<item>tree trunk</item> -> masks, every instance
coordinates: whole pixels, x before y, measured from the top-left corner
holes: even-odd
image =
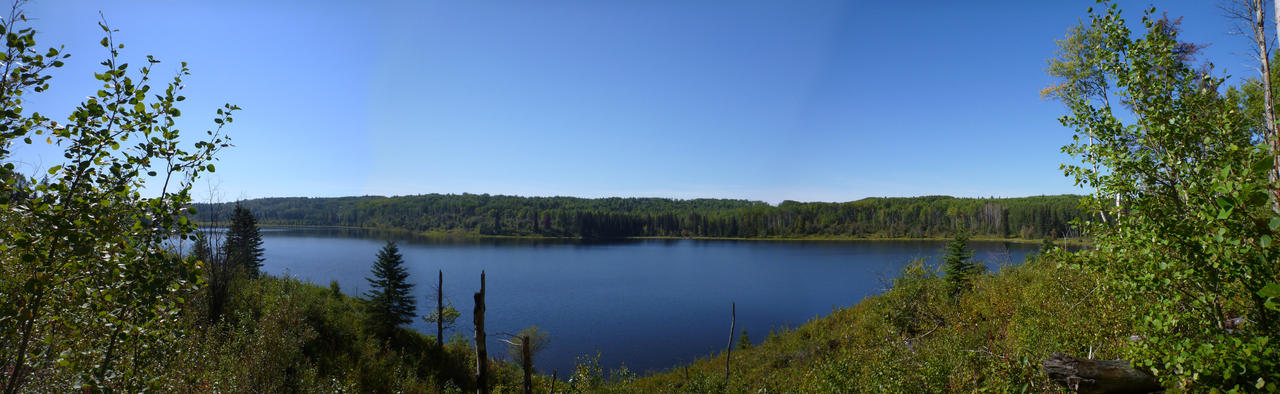
[[[1146,372],[1132,367],[1127,360],[1102,360],[1080,359],[1061,353],[1055,353],[1043,362],[1043,370],[1050,379],[1074,391],[1082,393],[1145,393],[1163,390],[1152,375]]]
[[[1272,207],[1273,211],[1280,212],[1280,186],[1276,185],[1277,180],[1280,179],[1280,134],[1274,133],[1269,136],[1269,142],[1270,152],[1273,156],[1273,170],[1270,175],[1273,186],[1278,188],[1272,191],[1277,202]],[[1269,67],[1269,58],[1264,58],[1262,63],[1267,70],[1263,79],[1266,87],[1265,97],[1267,97],[1267,111],[1272,117],[1272,121],[1274,121],[1274,116],[1273,109],[1270,98],[1271,97]],[[1277,39],[1280,40],[1280,1],[1273,1],[1273,9],[1274,28],[1276,29]],[[1267,130],[1274,130],[1276,126],[1275,123],[1271,123]],[[1261,34],[1265,37],[1265,30]],[[1262,40],[1265,44],[1265,38]]]
[[[475,329],[476,355],[476,366],[477,370],[476,375],[477,393],[484,394],[490,393],[487,383],[488,374],[487,369],[488,362],[486,347],[486,335],[484,329],[485,295],[485,274],[482,269],[481,278],[481,290],[473,295],[475,304],[473,318]]]
[[[736,307],[735,303],[731,302],[731,323],[729,340],[726,351],[725,383],[727,390],[730,376],[730,363],[735,331],[736,317]]]
[[[444,318],[443,309],[443,274],[441,269],[439,272],[439,279],[437,291],[437,344],[440,349],[443,349],[443,316]]]
[[[1276,131],[1276,121],[1274,113],[1274,105],[1269,66],[1269,50],[1267,42],[1265,27],[1265,8],[1262,0],[1253,0],[1254,19],[1253,23],[1254,37],[1259,49],[1260,70],[1263,89],[1264,106],[1263,110],[1265,126],[1265,135],[1268,141],[1269,151],[1273,156],[1280,152],[1280,136]],[[1280,156],[1274,156],[1273,169],[1269,173],[1269,179],[1274,186],[1280,176]],[[1272,193],[1276,200],[1272,207],[1273,210],[1280,210],[1280,194],[1280,189],[1273,189]],[[1280,11],[1280,2],[1274,6]]]
[[[523,394],[532,394],[532,374],[533,370],[532,363],[531,345],[529,336],[521,336],[522,350],[523,387]]]

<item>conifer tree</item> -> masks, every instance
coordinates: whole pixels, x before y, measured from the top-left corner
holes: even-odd
[[[237,202],[232,215],[231,222],[224,245],[225,250],[224,255],[231,267],[241,270],[250,277],[256,277],[261,270],[264,250],[262,246],[263,242],[255,218],[249,209]]]
[[[944,261],[944,272],[953,297],[971,288],[973,276],[985,268],[972,260],[974,252],[966,245],[968,238],[964,232],[957,232],[954,239],[947,246]]]
[[[1046,236],[1043,240],[1041,244],[1039,249],[1038,254],[1043,255],[1050,252],[1057,247],[1056,243],[1052,237]]]
[[[365,279],[371,284],[371,290],[367,291],[369,321],[376,330],[388,336],[391,330],[400,325],[409,323],[415,315],[416,303],[414,298],[411,294],[414,285],[408,281],[408,273],[404,266],[404,261],[395,242],[388,241],[378,254],[378,259],[374,262],[371,272],[373,277]]]

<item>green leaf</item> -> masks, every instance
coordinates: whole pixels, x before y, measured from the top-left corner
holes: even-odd
[[[1264,297],[1280,297],[1280,283],[1270,283],[1262,289],[1257,292],[1258,295]]]
[[[1264,248],[1270,247],[1269,246],[1271,242],[1271,237],[1268,235],[1262,235],[1260,239],[1260,246]]]
[[[103,37],[101,41],[100,42],[101,46],[106,47],[110,46],[109,45],[109,41],[107,37]]]
[[[1220,196],[1215,199],[1215,201],[1218,207],[1224,210],[1229,208],[1233,206],[1231,199],[1224,196]],[[1228,193],[1225,191],[1220,191],[1220,193]]]
[[[51,175],[57,174],[56,173],[61,170],[62,166],[60,165],[52,167],[47,171]]]
[[[1271,155],[1267,155],[1252,163],[1251,167],[1252,173],[1256,175],[1264,175],[1272,169],[1274,165],[1274,161]]]
[[[1276,231],[1279,227],[1280,229],[1280,217],[1273,217],[1269,222],[1268,226],[1271,231]]]

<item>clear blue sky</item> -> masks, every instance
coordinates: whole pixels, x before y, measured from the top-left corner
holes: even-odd
[[[844,201],[873,196],[1018,196],[1080,192],[1060,173],[1060,148],[1071,136],[1056,120],[1065,111],[1059,103],[1039,100],[1038,90],[1052,82],[1042,71],[1059,38],[1082,17],[1092,1],[914,2],[693,2],[677,1],[471,2],[131,1],[36,1],[28,7],[42,45],[62,43],[74,57],[55,76],[52,89],[30,105],[58,119],[97,88],[92,74],[105,54],[96,23],[100,10],[126,46],[122,57],[139,65],[148,53],[167,62],[157,69],[163,77],[183,59],[191,64],[182,124],[193,135],[209,127],[213,111],[228,101],[244,107],[230,131],[237,146],[224,152],[212,179],[225,199],[288,196],[394,195],[461,192],[523,195],[713,197],[761,200]],[[1244,38],[1226,35],[1230,25],[1210,1],[1159,2],[1173,16],[1184,16],[1184,39],[1204,43],[1218,70],[1240,77],[1253,75]],[[16,156],[27,163],[53,165],[60,156],[49,148],[20,146]],[[1131,22],[1151,2],[1121,1]]]

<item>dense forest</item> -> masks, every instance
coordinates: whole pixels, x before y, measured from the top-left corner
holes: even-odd
[[[756,201],[718,199],[608,198],[590,199],[566,197],[525,197],[478,194],[431,194],[399,197],[269,198],[241,201],[266,225],[314,225],[402,229],[419,232],[455,232],[487,235],[601,238],[652,236],[762,238],[821,237],[910,238],[944,237],[961,228],[975,236],[1036,238],[1078,236],[1070,223],[1084,215],[1076,195],[1040,196],[1016,198],[958,198],[943,196],[900,198],[872,198],[840,203],[786,201],[776,206]],[[220,217],[231,209],[229,204],[197,204],[197,220]]]

